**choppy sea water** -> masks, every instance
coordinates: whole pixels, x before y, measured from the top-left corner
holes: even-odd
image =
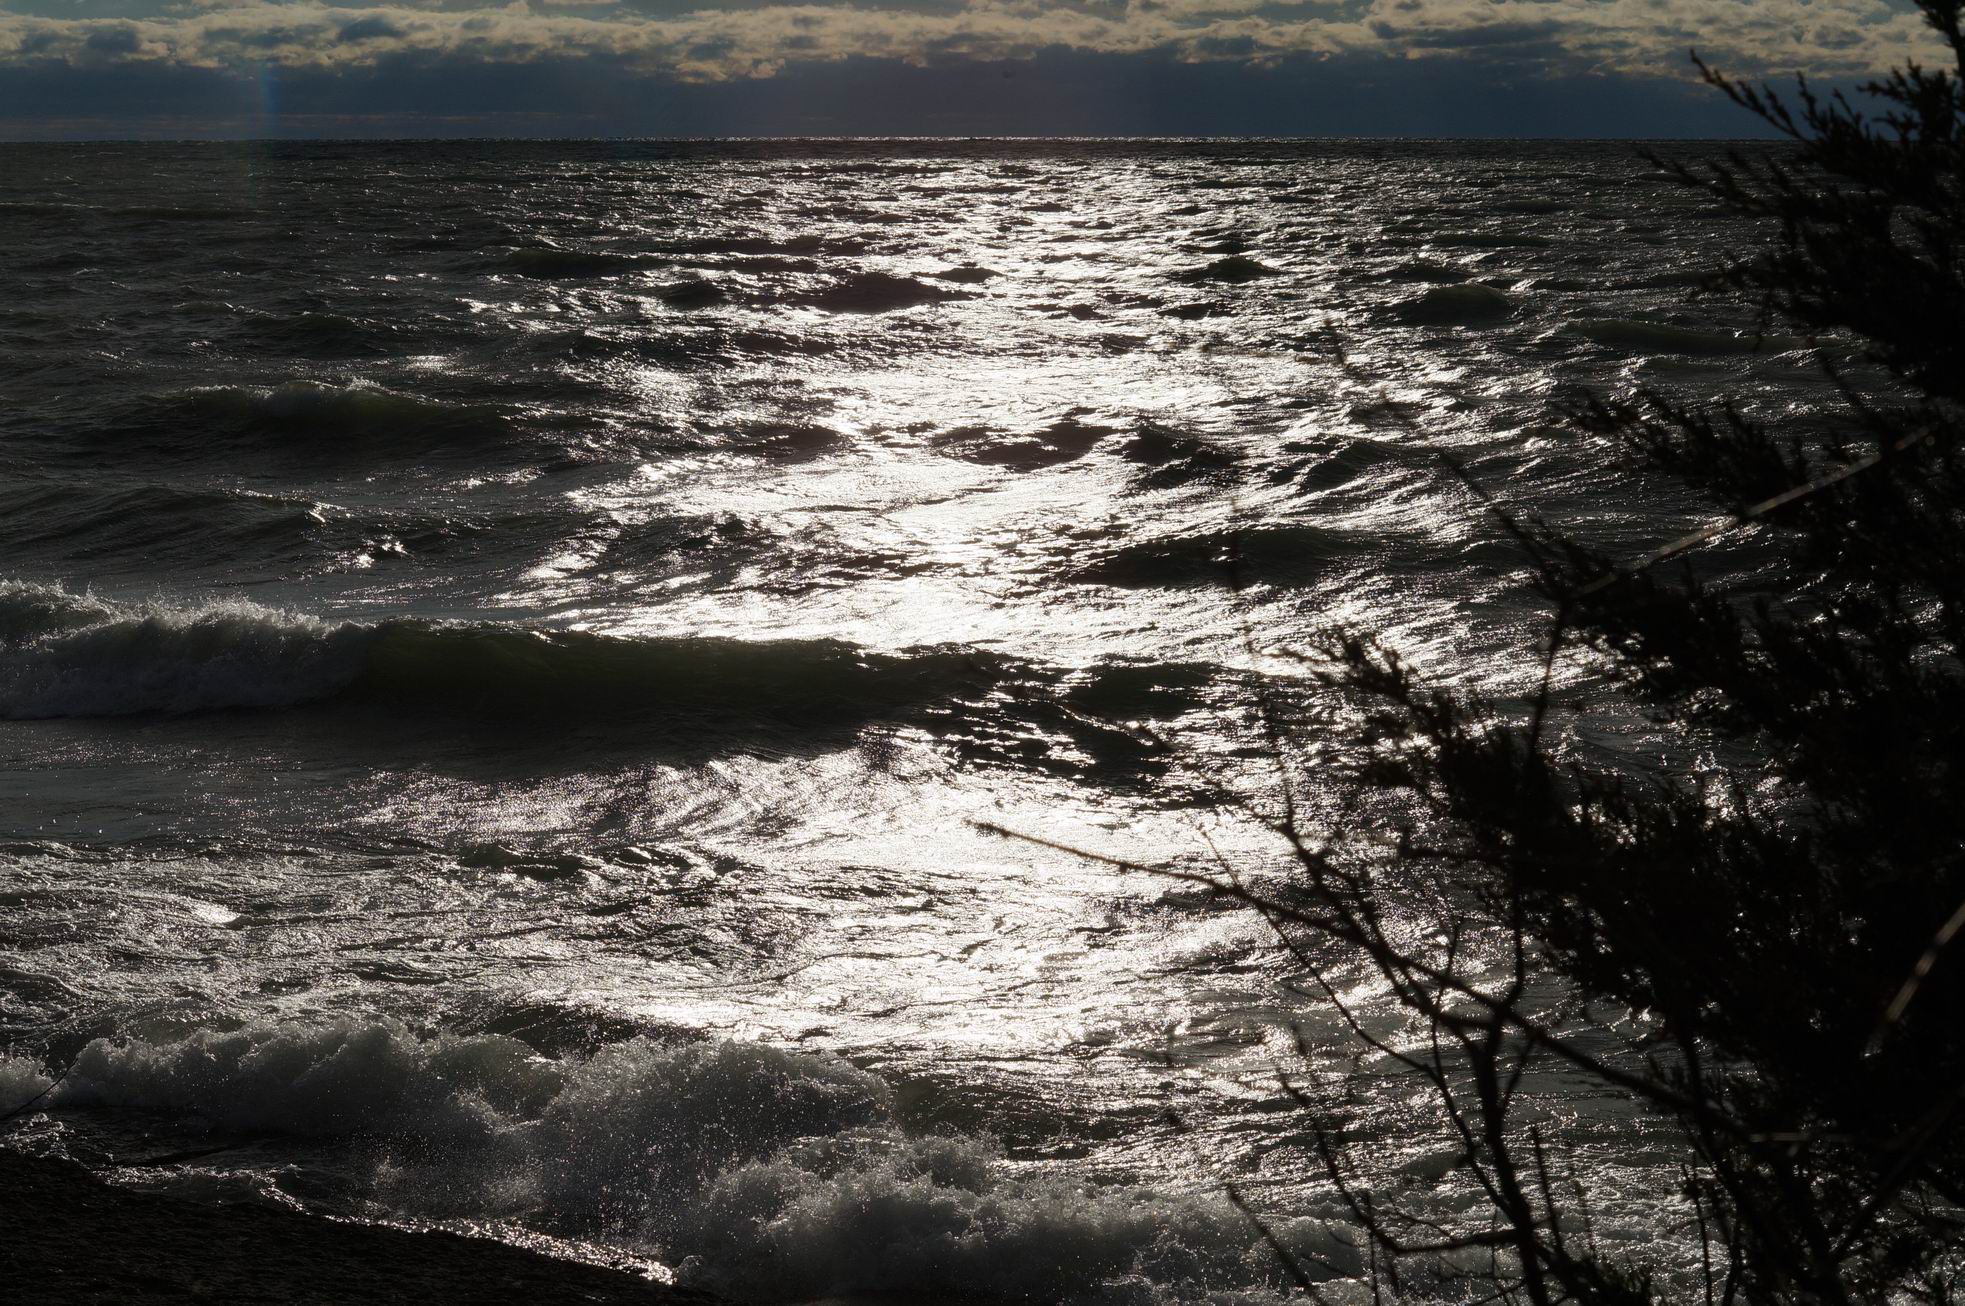
[[[1802,412],[1821,394],[1807,357],[1687,289],[1751,236],[1620,145],[1234,142],[790,142],[786,143],[0,147],[0,1046],[0,1114],[72,1066],[12,1141],[79,1156],[131,1182],[543,1239],[759,1299],[957,1290],[1033,1300],[1264,1299],[1281,1280],[1273,1254],[1220,1191],[1231,1180],[1340,1295],[1361,1293],[1358,1255],[1278,1074],[1334,1074],[1342,1034],[1256,920],[1197,889],[989,833],[987,825],[1170,869],[1281,874],[1284,851],[1210,795],[1269,782],[1257,699],[1288,700],[1303,756],[1346,747],[1346,717],[1308,692],[1289,650],[1334,621],[1379,630],[1435,675],[1518,688],[1543,621],[1520,558],[1465,482],[1636,551],[1678,526],[1599,443],[1555,419],[1563,393],[1648,386]],[[1642,1123],[1560,1086],[1544,1108],[1576,1132],[1607,1240],[1656,1241],[1661,1168]],[[1387,1186],[1463,1204],[1420,1095],[1365,1089],[1357,1126]]]

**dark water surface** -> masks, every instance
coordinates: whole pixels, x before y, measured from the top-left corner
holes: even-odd
[[[148,1182],[622,1249],[715,1287],[786,1300],[890,1289],[1135,1302],[1269,1296],[1274,1258],[1216,1192],[1231,1177],[1353,1297],[1355,1257],[1275,1072],[1303,1066],[1290,1027],[1328,1025],[1254,921],[1190,889],[985,834],[979,821],[1169,866],[1277,869],[1280,850],[1206,799],[1209,782],[1262,786],[1254,685],[1301,686],[1289,646],[1334,620],[1379,628],[1435,674],[1518,684],[1541,618],[1517,556],[1440,454],[1504,496],[1636,550],[1671,532],[1602,445],[1554,421],[1564,390],[1656,384],[1788,411],[1819,395],[1806,359],[1685,293],[1748,236],[1618,144],[812,142],[0,147],[0,1044],[0,1111],[81,1056],[20,1139],[104,1164],[213,1138],[234,1148]],[[1608,1121],[1584,1164],[1602,1177],[1600,1235],[1651,1240],[1659,1226],[1643,1129]],[[1406,1092],[1365,1104],[1388,1182],[1463,1202]],[[1309,749],[1343,743],[1314,696],[1300,702]],[[1595,1103],[1557,1099],[1550,1111],[1590,1137]]]

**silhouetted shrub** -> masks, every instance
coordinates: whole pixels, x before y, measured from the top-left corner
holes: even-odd
[[[1446,1214],[1376,1179],[1357,1149],[1340,1086],[1298,1086],[1329,1173],[1370,1235],[1381,1276],[1411,1288],[1421,1265],[1472,1297],[1551,1301],[1869,1302],[1954,1299],[1965,1220],[1965,952],[1965,713],[1965,483],[1958,402],[1965,397],[1965,58],[1958,0],[1920,0],[1953,61],[1937,72],[1910,66],[1862,89],[1867,101],[1740,85],[1700,65],[1710,83],[1791,140],[1792,149],[1697,166],[1654,159],[1733,210],[1766,219],[1769,246],[1718,277],[1710,289],[1752,296],[1764,317],[1803,330],[1838,383],[1839,409],[1803,434],[1771,428],[1733,408],[1694,409],[1658,393],[1579,402],[1571,416],[1620,445],[1661,491],[1689,484],[1726,510],[1724,525],[1636,560],[1610,558],[1549,524],[1506,517],[1554,611],[1546,657],[1591,661],[1594,687],[1506,705],[1427,685],[1389,646],[1353,632],[1330,636],[1317,674],[1366,713],[1370,746],[1354,777],[1359,804],[1411,800],[1381,838],[1315,842],[1290,801],[1267,817],[1293,845],[1301,875],[1287,893],[1235,891],[1265,911],[1319,983],[1341,954],[1363,959],[1415,1024],[1394,1032],[1374,1024],[1335,978],[1325,988],[1375,1060],[1426,1080],[1478,1202]],[[1687,1277],[1655,1277],[1644,1256],[1600,1247],[1575,1172],[1527,1104],[1555,1076],[1576,1096],[1599,1090],[1671,1122],[1679,1190],[1655,1195],[1697,1252]],[[1588,726],[1608,682],[1641,706],[1671,742],[1644,759],[1591,750]],[[1736,528],[1777,561],[1727,574],[1704,546]]]

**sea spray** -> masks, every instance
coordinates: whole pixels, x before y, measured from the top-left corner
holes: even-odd
[[[385,1213],[620,1223],[750,1296],[871,1281],[884,1255],[933,1288],[1203,1298],[1228,1291],[1247,1230],[1202,1233],[1219,1201],[1098,1180],[1168,1174],[1198,1190],[1197,1155],[1240,1168],[1268,1212],[1328,1217],[1292,1111],[1207,1086],[1254,1083],[1264,1053],[1244,1039],[1180,1034],[1195,1079],[1165,1067],[1160,1029],[1251,1002],[1304,1015],[1281,960],[1195,946],[1234,914],[1139,876],[1114,885],[1069,855],[975,835],[976,820],[1147,861],[1201,855],[1197,778],[1268,788],[1247,710],[1266,700],[1297,720],[1298,652],[1331,620],[1394,634],[1430,674],[1533,678],[1541,619],[1517,551],[1439,455],[1522,510],[1601,523],[1606,550],[1635,557],[1660,537],[1624,469],[1583,432],[1530,438],[1558,392],[1666,381],[1687,404],[1741,397],[1750,416],[1802,412],[1827,382],[1751,352],[1752,308],[1681,303],[1730,245],[1704,198],[1636,169],[1622,145],[1500,142],[559,142],[5,147],[0,226],[27,255],[0,271],[0,346],[8,361],[0,472],[3,573],[46,584],[0,590],[0,778],[7,792],[0,1047],[107,1030],[182,1033],[177,1021],[287,1017],[304,1043],[334,1013],[389,1010],[437,1042],[492,991],[592,1003],[601,1036],[396,1053],[355,1033],[271,1122],[355,1118],[358,1089],[400,1085],[374,1187]],[[915,1067],[891,1085],[962,1109],[876,1111],[712,1162],[687,1206],[722,1225],[679,1228],[647,1175],[691,1171],[682,1124],[655,1145],[638,1124],[582,1150],[546,1142],[548,1109],[599,1045],[653,1030],[742,1029]],[[1658,1239],[1675,1176],[1631,1175],[1621,1133],[1576,1153],[1601,1237]],[[378,1146],[266,1132],[218,1164],[259,1166],[311,1207],[341,1211],[339,1158]],[[581,1130],[716,1079],[666,1042],[628,1050]],[[1396,1169],[1413,1122],[1402,1099],[1372,1081],[1357,1106],[1361,1146]],[[1164,1218],[1221,1278],[1196,1288],[1178,1255],[1141,1252],[1133,1203]],[[1336,718],[1308,705],[1316,771],[1344,760]],[[139,1119],[169,1132],[177,1107],[71,1125],[94,1142]],[[1230,866],[1265,869],[1269,850],[1209,823]],[[1395,305],[1471,284],[1432,303],[1443,322],[1403,321]],[[1198,1105],[1180,1138],[1151,1125],[1168,1101]],[[895,1122],[960,1121],[948,1149]],[[607,1210],[574,1200],[585,1176],[610,1176]],[[1055,1120],[1065,1140],[1035,1162],[1020,1150]],[[1635,711],[1614,736],[1668,750]],[[1756,569],[1782,560],[1738,540],[1721,550]],[[1465,1174],[1365,1176],[1450,1190]],[[239,1062],[246,1079],[291,1054],[270,1047]]]
[[[684,1280],[767,1301],[892,1290],[962,1292],[1026,1299],[1150,1302],[1237,1292],[1268,1296],[1284,1282],[1281,1261],[1245,1217],[1217,1195],[1185,1195],[1142,1184],[1096,1184],[1014,1163],[986,1136],[912,1134],[896,1123],[891,1085],[839,1058],[735,1041],[669,1042],[635,1038],[585,1054],[551,1059],[506,1036],[418,1033],[396,1021],[347,1018],[315,1025],[199,1030],[175,1041],[93,1040],[40,1104],[53,1113],[132,1107],[191,1116],[216,1131],[303,1135],[367,1146],[378,1199],[404,1215],[543,1220],[554,1229],[613,1240],[679,1264]],[[1359,1256],[1342,1224],[1305,1216],[1280,1222],[1274,1231],[1325,1279],[1357,1273]],[[46,1070],[18,1056],[0,1061],[0,1088],[23,1099],[51,1083]]]

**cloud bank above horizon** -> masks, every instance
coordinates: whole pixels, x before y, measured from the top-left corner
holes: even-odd
[[[1646,103],[1669,130],[1693,100],[1688,47],[1736,75],[1854,80],[1937,49],[1908,0],[836,0],[830,3],[673,0],[376,0],[22,0],[0,7],[0,135],[85,135],[90,126],[199,134],[309,134],[309,128],[419,122],[537,134],[580,123],[631,133],[698,118],[702,129],[801,131],[835,121],[846,131],[956,129],[1043,130],[1042,106],[1062,115],[1053,130],[1161,130],[1218,119],[1258,130],[1355,132],[1372,117],[1342,113],[1345,94],[1382,97],[1388,135],[1436,124],[1439,134],[1535,134],[1535,112],[1549,117],[1547,134],[1674,134],[1642,129]],[[1631,129],[1581,131],[1560,105],[1595,87]],[[1096,101],[1155,97],[1189,98],[1184,112],[1146,114],[1132,129]],[[1529,122],[1495,129],[1483,91],[1516,96],[1532,110]],[[851,104],[854,88],[883,107],[871,118]],[[745,103],[777,105],[756,123]],[[1013,92],[984,83],[1026,78]]]

